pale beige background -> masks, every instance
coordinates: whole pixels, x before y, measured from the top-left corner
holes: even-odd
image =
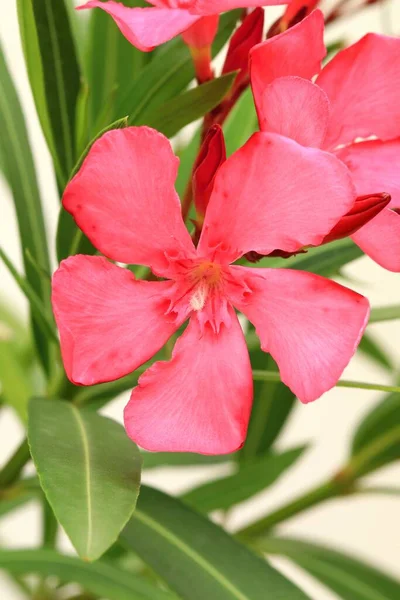
[[[322,399],[308,406],[298,405],[280,441],[282,449],[306,441],[311,443],[310,449],[294,468],[270,491],[250,501],[241,509],[233,513],[228,525],[233,529],[280,505],[323,479],[345,459],[352,430],[363,415],[368,412],[381,397],[377,392],[339,389],[327,393]],[[400,577],[400,500],[393,497],[368,496],[334,501],[304,514],[280,527],[279,532],[327,543],[355,554]],[[23,105],[29,128],[30,139],[33,145],[48,228],[52,241],[58,209],[54,178],[48,153],[37,121],[23,61],[17,24],[15,0],[1,0],[0,17],[0,35]],[[353,288],[369,297],[373,306],[400,302],[400,276],[386,272],[366,257],[352,264],[347,270]],[[329,40],[344,33],[351,42],[367,31],[377,31],[400,35],[400,0],[389,0],[384,7],[374,6],[357,16],[330,29]],[[14,548],[32,546],[39,540],[37,508],[33,505],[0,521],[0,544]],[[0,239],[2,245],[20,267],[22,263],[18,243],[15,215],[6,185],[0,178]],[[210,476],[210,469],[191,469],[178,476],[167,470],[152,473],[144,476],[144,480],[174,494],[188,487],[192,481],[199,481]],[[275,564],[298,582],[313,600],[337,600],[337,596],[283,560],[274,560]],[[4,462],[22,437],[21,428],[11,412],[0,418],[0,464]],[[369,328],[385,345],[400,369],[400,321],[374,325]],[[358,355],[344,373],[347,378],[376,382],[391,383],[388,375]],[[26,312],[26,302],[1,263],[0,266],[1,295],[10,298],[16,308]],[[369,478],[375,483],[399,485],[400,465],[396,464]],[[0,600],[19,600],[20,595],[10,583],[0,575]],[[107,413],[120,420],[126,396],[107,408]],[[267,15],[271,21],[277,13],[275,9],[267,9]],[[60,542],[69,551],[73,551],[64,537]]]

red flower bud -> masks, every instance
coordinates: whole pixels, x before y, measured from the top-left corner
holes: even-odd
[[[201,227],[209,200],[212,192],[215,178],[217,172],[222,163],[226,160],[226,152],[224,139],[222,130],[219,125],[214,125],[208,131],[201,148],[198,157],[194,166],[193,179],[193,190],[194,202],[198,218],[196,223]]]
[[[262,41],[263,28],[264,24],[264,10],[259,7],[246,16],[246,17],[231,39],[222,72],[223,74],[238,70],[240,71],[236,80],[236,86],[248,77],[248,58],[251,48]]]
[[[268,31],[267,38],[270,38],[283,32],[301,21],[319,4],[320,0],[291,0],[288,5],[283,16],[276,20]]]
[[[326,243],[346,237],[354,233],[381,212],[389,203],[391,199],[390,195],[386,193],[376,193],[357,197],[351,210],[341,219],[324,239],[322,243]]]

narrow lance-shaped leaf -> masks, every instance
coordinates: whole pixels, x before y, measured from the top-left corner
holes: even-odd
[[[39,265],[50,271],[45,228],[40,197],[33,160],[24,118],[17,94],[7,67],[2,50],[0,49],[0,153],[2,157],[4,172],[11,190],[17,216],[21,247],[24,263],[24,267],[27,281],[42,301],[49,316],[51,312],[49,297],[49,282],[39,275],[28,259],[27,250]],[[49,366],[49,352],[47,339],[41,332],[36,320],[32,315],[33,330],[36,343],[39,350],[39,354],[45,367]]]
[[[157,108],[154,112],[147,115],[146,120],[130,120],[129,123],[137,125],[146,124],[163,133],[168,137],[172,137],[188,124],[202,117],[218,105],[223,99],[230,89],[236,76],[236,73],[230,73],[183,93],[166,103],[161,111]]]
[[[239,543],[217,526],[179,501],[143,485],[136,513],[121,534],[121,541],[135,552],[185,600],[265,600],[269,598],[276,600],[306,600],[306,595],[274,569],[244,546]]]
[[[262,491],[270,486],[289,468],[293,465],[303,452],[306,447],[300,447],[277,454],[246,462],[238,472],[214,481],[208,482],[184,494],[181,499],[201,512],[209,512],[219,509],[228,509]]]
[[[296,398],[289,388],[279,381],[254,381],[254,399],[247,437],[244,446],[238,456],[239,460],[246,461],[266,453],[271,447],[279,435],[294,407]],[[259,346],[254,349],[250,350],[251,365],[255,368],[271,369],[278,372],[277,366],[272,357],[261,350]]]
[[[92,138],[100,129],[116,118],[115,111],[115,103],[126,94],[144,66],[150,62],[153,57],[152,53],[141,52],[126,40],[112,19],[103,10],[92,10],[90,15],[89,30],[86,40],[85,64],[89,88],[88,127]],[[124,5],[132,7],[144,7],[146,3],[141,0],[125,0]],[[83,20],[81,13],[78,19]],[[104,60],[105,53],[108,58]]]
[[[45,576],[55,576],[65,583],[78,583],[84,590],[98,596],[105,597],[109,600],[178,600],[174,594],[160,589],[134,574],[101,561],[91,564],[86,563],[77,558],[63,555],[48,549],[37,549],[33,550],[20,550],[14,551],[0,550],[0,568],[12,573],[23,575],[33,573]]]
[[[318,545],[291,539],[266,538],[257,542],[257,548],[269,554],[278,554],[288,557],[334,592],[343,600],[393,600],[400,597],[400,583],[372,566],[340,552]]]
[[[67,177],[75,162],[76,156],[74,144],[75,112],[80,86],[80,72],[68,15],[64,0],[32,0],[34,23],[37,34],[43,77],[44,92],[52,134],[59,162],[64,175]],[[25,37],[25,44],[31,38]],[[39,83],[35,84],[39,89]]]
[[[86,560],[95,560],[110,547],[133,512],[139,491],[141,459],[136,445],[131,442],[120,425],[91,411],[78,409],[70,403],[35,399],[30,403],[28,429],[30,448],[44,492],[57,518],[70,538],[79,555]]]
[[[146,123],[149,114],[153,113],[157,109],[162,111],[165,103],[185,89],[194,78],[194,69],[189,50],[180,37],[178,37],[159,48],[152,60],[141,72],[126,93],[117,103],[114,118],[129,115],[130,123]],[[237,10],[222,15],[217,35],[213,45],[213,57],[217,54],[225,44],[234,28],[241,12]]]
[[[359,425],[354,434],[351,449],[351,456],[355,457],[373,445],[383,446],[381,452],[378,447],[376,452],[371,456],[371,460],[363,467],[363,472],[367,473],[386,464],[394,461],[400,459],[400,393],[396,393],[389,394],[382,402],[381,400],[364,418]],[[384,444],[387,439],[389,444]]]

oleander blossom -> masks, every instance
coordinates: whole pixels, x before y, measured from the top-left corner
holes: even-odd
[[[147,127],[133,127],[108,132],[94,143],[80,170],[66,188],[62,203],[97,249],[111,260],[148,266],[161,281],[136,280],[132,272],[100,256],[75,255],[63,261],[53,277],[52,303],[60,335],[63,361],[69,379],[76,384],[89,385],[123,377],[151,358],[188,319],[188,326],[176,342],[171,360],[154,363],[140,378],[123,413],[128,435],[141,446],[152,451],[189,451],[207,454],[229,453],[240,448],[245,439],[252,402],[252,373],[244,335],[234,308],[238,309],[254,324],[264,351],[270,352],[279,365],[281,378],[303,402],[310,402],[334,386],[355,350],[367,323],[369,306],[365,298],[339,284],[313,274],[286,269],[260,269],[231,265],[240,257],[252,250],[265,253],[278,246],[288,251],[319,242],[354,202],[354,190],[346,168],[338,159],[320,150],[306,148],[277,134],[257,133],[219,168],[207,208],[199,244],[195,247],[181,217],[179,198],[174,187],[179,162],[165,136]]]
[[[305,146],[324,149],[341,160],[348,168],[359,197],[383,192],[391,196],[391,202],[372,219],[351,236],[355,243],[376,262],[388,270],[400,272],[400,39],[392,37],[370,33],[351,46],[341,51],[321,70],[321,62],[326,53],[323,41],[323,14],[317,10],[298,24],[281,34],[253,47],[250,54],[250,69],[253,92],[262,131],[278,133]],[[310,80],[316,75],[315,84]]]
[[[130,43],[142,51],[149,51],[182,33],[187,45],[197,48],[202,48],[211,44],[217,31],[220,14],[231,9],[239,8],[286,4],[287,0],[148,0],[151,6],[143,8],[132,8],[111,0],[105,2],[98,0],[90,0],[85,4],[77,8],[82,9],[100,8],[111,16],[122,33]]]

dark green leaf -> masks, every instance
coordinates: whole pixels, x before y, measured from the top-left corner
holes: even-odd
[[[400,430],[398,436],[394,435],[392,443],[390,440],[392,433],[396,434],[396,430],[399,430],[400,416],[400,393],[392,393],[374,407],[360,423],[354,434],[351,450],[351,455],[354,457],[363,452],[373,444],[379,443],[379,439],[383,441],[383,446],[381,451],[378,449],[365,466],[362,472],[369,472],[384,465],[400,458]],[[389,436],[389,444],[385,446],[384,442]]]
[[[269,554],[277,554],[286,556],[312,575],[337,594],[343,600],[393,600],[400,597],[400,583],[368,564],[355,559],[343,553],[317,545],[290,539],[271,539],[267,538],[257,543],[258,548]]]
[[[362,256],[362,251],[353,243],[351,239],[347,238],[332,243],[308,250],[306,253],[295,256],[288,259],[264,258],[253,267],[264,267],[289,268],[308,271],[328,277],[334,275],[340,267]]]
[[[392,372],[393,366],[392,362],[390,358],[386,353],[385,349],[381,347],[375,339],[369,333],[365,333],[360,342],[358,349],[361,353],[365,354],[368,358],[380,366],[386,369],[387,371]]]
[[[17,0],[17,4],[19,25],[25,61],[31,88],[42,130],[52,156],[55,168],[59,181],[65,180],[65,175],[62,171],[55,145],[47,107],[43,70],[37,31],[33,9],[33,0]]]
[[[243,94],[228,117],[224,126],[224,135],[226,144],[227,156],[229,156],[243,145],[249,139],[252,134],[258,130],[258,121],[251,89],[249,87]]]
[[[168,137],[172,137],[188,124],[202,117],[218,105],[228,92],[231,87],[236,76],[234,72],[213,80],[181,94],[165,104],[161,112],[158,108],[153,112],[147,115],[145,120],[135,121],[136,125],[146,124],[158,130]]]
[[[177,600],[176,596],[171,593],[162,590],[133,574],[101,561],[91,564],[86,563],[76,558],[62,555],[52,550],[46,549],[39,550],[22,550],[14,551],[0,550],[0,568],[15,574],[25,574],[34,573],[44,576],[56,576],[63,582],[68,583],[72,582],[77,583],[89,592],[111,600]]]
[[[182,498],[185,502],[201,512],[209,512],[219,509],[228,509],[271,486],[287,469],[291,467],[304,451],[304,446],[280,454],[267,456],[257,460],[245,462],[237,473],[214,481],[208,482],[184,494]]]
[[[34,23],[36,30],[43,76],[44,93],[46,100],[49,121],[51,125],[52,135],[61,167],[64,174],[68,174],[72,169],[76,159],[74,143],[75,138],[74,131],[76,119],[75,113],[80,86],[80,72],[68,15],[64,0],[32,0]],[[33,33],[31,37],[25,36],[26,52],[29,53],[28,42],[34,39]],[[37,60],[37,47],[35,43],[35,56]]]
[[[267,452],[271,447],[279,435],[295,405],[295,395],[282,382],[264,381],[254,381],[254,399],[248,432],[245,444],[239,455],[240,460],[250,460]],[[264,369],[278,371],[275,361],[258,347],[250,351],[251,364],[254,369]]]
[[[200,129],[197,130],[188,144],[183,148],[178,148],[177,155],[179,156],[180,160],[177,179],[175,185],[177,191],[180,197],[183,198],[188,182],[191,177],[193,165],[195,161],[200,145]]]
[[[142,452],[143,466],[143,470],[157,468],[159,467],[186,466],[211,465],[216,464],[227,463],[232,460],[232,455],[204,455],[188,453],[158,452],[154,453],[146,452]]]
[[[59,261],[71,255],[82,253],[83,254],[93,254],[97,251],[88,239],[76,225],[72,216],[61,206],[58,223],[56,243],[57,247],[57,256]],[[98,133],[92,141],[88,145],[83,152],[72,170],[69,178],[71,179],[79,170],[90,149],[97,139],[98,139],[107,132],[111,130],[125,127],[127,124],[127,118],[125,117],[111,124]]]
[[[120,425],[91,411],[79,410],[70,403],[35,399],[30,403],[28,430],[30,447],[43,490],[59,521],[70,538],[79,555],[86,560],[95,560],[110,547],[133,512],[139,491],[141,458],[136,445],[131,442]]]
[[[28,259],[26,251],[28,250],[36,262],[50,271],[46,235],[41,203],[33,160],[23,114],[16,91],[6,65],[3,54],[0,47],[0,151],[2,156],[4,171],[12,193],[17,217],[25,272],[27,281],[44,304],[46,312],[51,316],[50,295],[50,286],[49,282],[40,277]],[[49,352],[47,339],[40,331],[38,324],[31,311],[35,339],[43,364],[48,367],[49,361]]]
[[[141,52],[126,40],[113,20],[103,10],[92,10],[90,16],[89,33],[87,37],[86,52],[86,72],[90,92],[89,97],[89,130],[93,136],[101,128],[116,118],[114,104],[128,92],[143,67],[150,62],[153,54]],[[140,0],[125,0],[124,5],[131,7],[138,7],[146,5]],[[106,55],[108,60],[103,60]]]
[[[149,565],[185,600],[265,600],[269,598],[276,600],[303,600],[307,597],[291,583],[261,559],[214,524],[179,501],[153,489],[143,486],[135,515],[121,534],[122,541]]]
[[[191,57],[188,48],[181,39],[178,37],[163,46],[155,55],[151,62],[144,68],[123,97],[117,103],[115,117],[120,117],[124,115],[129,115],[130,123],[147,123],[147,117],[157,109],[162,111],[165,103],[185,89],[194,78],[194,70]],[[219,30],[213,45],[213,56],[217,54],[225,44],[234,28],[241,12],[236,10],[221,16]]]

